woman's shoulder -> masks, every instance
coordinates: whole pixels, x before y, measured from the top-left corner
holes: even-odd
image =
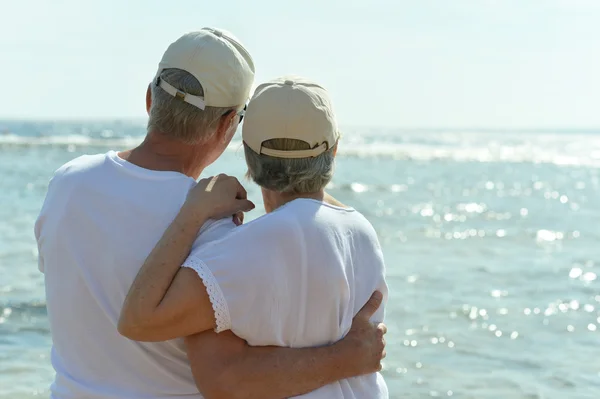
[[[262,215],[255,219],[247,222],[242,225],[231,228],[228,236],[232,237],[235,236],[241,239],[249,241],[268,239],[271,242],[288,237],[293,232],[297,217],[291,212],[280,212],[280,210]]]

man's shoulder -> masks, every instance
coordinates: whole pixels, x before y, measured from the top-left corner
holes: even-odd
[[[64,164],[55,171],[54,176],[57,177],[70,175],[79,173],[97,168],[103,165],[106,159],[106,154],[97,154],[93,155],[82,155]]]
[[[106,158],[106,154],[97,154],[95,155],[82,155],[65,163],[57,169],[51,177],[48,189],[49,193],[54,190],[58,189],[62,190],[67,186],[71,186],[81,181],[94,179],[95,171],[99,170],[105,162]]]

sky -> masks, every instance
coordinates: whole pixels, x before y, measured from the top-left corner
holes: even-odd
[[[184,33],[208,26],[220,27],[235,33],[254,57],[257,83],[285,74],[299,74],[316,80],[329,89],[340,125],[412,128],[493,128],[596,129],[600,127],[600,0],[286,0],[220,1],[90,0],[3,0],[0,28],[0,75],[3,79],[0,100],[0,119],[62,119],[145,118],[145,90],[166,47]]]

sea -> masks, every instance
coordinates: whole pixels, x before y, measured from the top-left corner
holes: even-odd
[[[600,175],[600,131],[425,130],[357,127],[344,129],[339,148],[336,173],[328,192],[363,213],[376,228],[384,251],[390,294],[387,309],[387,355],[383,372],[393,398],[600,399]],[[140,142],[145,132],[144,121],[0,121],[0,399],[46,398],[54,374],[49,360],[51,339],[45,306],[43,276],[37,269],[37,249],[32,229],[54,170],[76,156],[131,148]],[[258,208],[247,216],[247,220],[262,215],[260,192],[254,184],[244,179],[245,167],[239,134],[221,158],[205,171],[207,176],[222,172],[240,177]]]

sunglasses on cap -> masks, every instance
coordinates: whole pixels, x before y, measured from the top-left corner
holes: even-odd
[[[245,105],[243,109],[236,113],[239,117],[239,122],[237,123],[241,123],[244,117],[247,107],[247,105]],[[229,115],[229,114],[234,111],[232,110],[229,111],[222,115],[224,116]]]
[[[247,104],[246,104],[243,109],[239,112],[237,114],[239,117],[239,123],[241,123],[245,115],[246,110],[247,108]]]

